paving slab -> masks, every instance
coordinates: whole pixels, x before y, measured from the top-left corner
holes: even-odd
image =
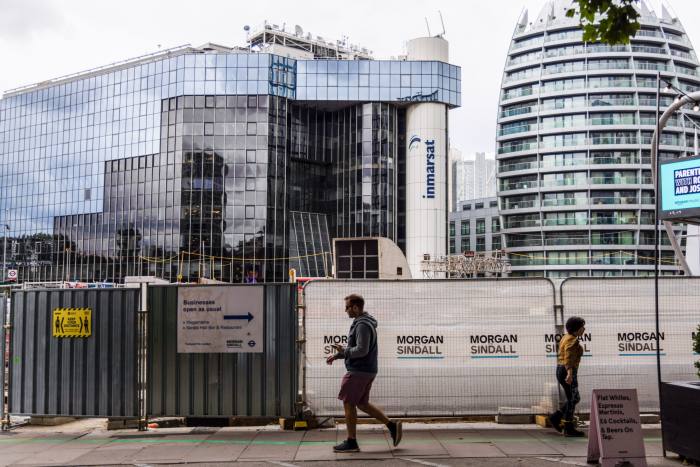
[[[160,463],[181,463],[185,457],[196,445],[175,445],[167,443],[163,444],[147,445],[132,455],[126,456],[121,462],[131,462],[139,464]]]
[[[0,451],[3,455],[0,455],[0,466],[5,466],[12,465],[32,455],[31,454],[25,453],[9,453],[2,451],[2,447],[0,447]]]
[[[542,442],[527,432],[512,430],[490,430],[488,431],[481,431],[482,435],[490,440],[492,444],[509,456],[513,455],[522,456],[551,455],[555,456],[561,454],[555,449]]]
[[[496,446],[491,443],[481,443],[469,442],[471,443],[457,444],[449,443],[443,445],[450,457],[455,458],[485,458],[508,457],[505,453]]]
[[[131,458],[140,450],[144,448],[141,446],[127,445],[119,449],[111,449],[107,450],[99,447],[91,450],[80,456],[73,459],[71,464],[78,465],[111,465],[124,463],[125,459]]]
[[[232,462],[236,461],[248,444],[233,444],[224,442],[219,444],[200,444],[193,447],[183,458],[183,462],[188,463],[205,463]]]
[[[306,432],[298,449],[294,458],[294,462],[305,461],[328,460],[336,460],[336,455],[332,449],[334,445],[340,443],[345,436],[346,433],[335,430],[313,431]]]
[[[558,452],[558,454],[569,457],[586,456],[587,454],[588,438],[567,438],[553,430],[544,430],[541,432],[535,432],[531,433],[532,436]]]
[[[90,447],[81,449],[64,449],[62,446],[61,449],[51,449],[34,454],[24,458],[16,463],[18,465],[50,465],[54,464],[63,465],[75,465],[75,459],[84,455],[92,450]]]
[[[385,435],[388,443],[392,448],[394,456],[427,457],[448,457],[449,453],[436,437],[432,431],[417,432],[409,431],[404,431],[402,440],[398,447],[393,447],[393,443],[389,434]]]
[[[259,432],[255,438],[251,440],[247,447],[239,456],[238,460],[259,460],[263,459],[282,460],[293,460],[300,445],[305,432],[285,432],[281,431],[276,433],[272,432]]]
[[[358,459],[384,459],[393,457],[392,449],[386,437],[383,432],[378,430],[374,432],[368,432],[358,433],[358,442],[360,449],[360,453],[338,453],[336,458],[339,460]],[[345,431],[339,432],[339,441],[346,436]]]
[[[59,446],[65,444],[66,440],[57,440],[33,437],[31,438],[16,440],[19,442],[5,444],[5,443],[0,444],[0,448],[3,454],[17,453],[36,454],[48,450],[54,449]]]

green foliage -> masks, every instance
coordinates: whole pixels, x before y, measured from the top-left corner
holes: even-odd
[[[700,325],[698,325],[697,329],[694,336],[693,345],[693,350],[696,354],[700,354]],[[695,366],[698,371],[697,373],[699,378],[700,378],[700,360],[694,363]]]
[[[631,36],[634,36],[640,27],[639,19],[640,15],[633,6],[640,0],[574,0],[578,5],[578,12],[573,8],[569,9],[566,14],[569,17],[580,16],[580,23],[583,30],[583,40],[590,43],[598,41],[612,45],[619,44],[629,44]],[[598,15],[599,22],[595,22]]]

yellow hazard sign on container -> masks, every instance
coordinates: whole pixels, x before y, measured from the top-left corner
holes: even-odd
[[[55,308],[53,312],[52,328],[54,337],[89,337],[92,331],[91,312],[91,308]]]

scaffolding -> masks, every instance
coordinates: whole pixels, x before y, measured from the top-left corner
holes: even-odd
[[[436,259],[431,259],[429,255],[425,255],[423,261],[421,261],[421,269],[424,278],[432,279],[437,278],[455,278],[496,277],[504,277],[511,272],[511,263],[506,259],[505,250],[496,250],[488,253],[477,253],[473,251],[466,251],[462,254],[458,255],[441,256]]]

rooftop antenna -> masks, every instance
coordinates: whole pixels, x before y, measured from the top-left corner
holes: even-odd
[[[424,17],[428,33],[428,36],[431,36],[429,25],[427,18],[428,17]]]
[[[248,51],[250,54],[251,50],[251,43],[249,37],[250,26],[248,25],[244,25],[243,30],[245,31],[246,35],[246,41],[248,44]]]
[[[442,33],[437,36],[442,37],[444,36],[446,32],[443,17],[440,10],[438,10],[439,15],[440,17],[442,28]]]

